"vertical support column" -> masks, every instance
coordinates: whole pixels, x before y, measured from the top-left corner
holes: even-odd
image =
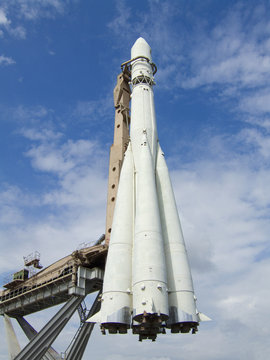
[[[84,297],[80,296],[72,296],[62,308],[58,312],[43,328],[15,358],[14,360],[40,360],[44,356],[48,349],[62,330],[73,314],[76,310],[80,303]]]
[[[125,151],[126,151],[129,139],[129,124],[130,120],[129,113],[130,91],[129,82],[130,78],[127,69],[117,76],[117,83],[114,89],[115,122],[114,135],[114,141],[111,147],[110,152],[109,174],[108,185],[107,205],[106,220],[105,243],[109,244],[111,229],[116,198],[121,168]]]

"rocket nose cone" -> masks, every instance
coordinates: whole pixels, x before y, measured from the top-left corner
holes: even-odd
[[[146,40],[142,37],[139,37],[135,42],[133,46],[140,44],[144,44],[148,46],[149,46],[149,45]]]
[[[139,56],[147,57],[151,62],[152,60],[151,53],[151,49],[149,45],[144,38],[141,37],[137,39],[133,46],[131,50],[131,59],[132,59]]]

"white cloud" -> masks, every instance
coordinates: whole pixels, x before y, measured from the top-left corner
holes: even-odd
[[[39,132],[39,134],[43,132],[44,131],[49,131],[43,129],[42,121],[46,118],[46,123],[48,128],[49,127],[51,123],[51,116],[55,112],[51,109],[41,106],[26,107],[22,105],[18,105],[15,109],[9,109],[8,112],[9,119],[11,118],[16,121],[18,122],[22,122],[24,124],[28,124],[26,125],[32,124],[36,127],[38,122],[39,124],[40,122],[40,129],[38,130],[34,130],[34,132],[40,131]],[[27,131],[27,132],[28,136],[32,130],[33,131],[32,127],[27,130],[25,128],[21,131]]]
[[[256,92],[249,95],[244,96],[239,102],[239,109],[244,112],[251,114],[260,115],[266,113],[270,113],[270,88],[268,88]]]
[[[86,164],[88,159],[95,155],[95,157],[102,153],[98,150],[99,144],[88,140],[67,140],[64,144],[59,144],[58,140],[62,137],[63,134],[47,129],[42,129],[40,132],[32,128],[31,129],[27,129],[22,132],[28,139],[34,140],[39,142],[38,145],[34,145],[24,154],[28,157],[31,158],[33,167],[39,171],[50,172],[62,177],[69,172]]]
[[[26,37],[26,29],[22,26],[12,27],[11,25],[12,21],[8,19],[6,13],[3,9],[0,8],[0,27],[2,26],[5,30],[8,33],[12,36],[19,39],[25,39]],[[0,29],[0,36],[3,37],[4,35],[4,31]]]
[[[43,142],[49,141],[56,140],[62,137],[63,134],[59,132],[55,132],[50,129],[46,128],[43,128],[38,130],[34,128],[25,128],[27,129],[22,129],[20,132],[23,136],[30,140],[41,141],[45,141]],[[40,116],[43,117],[44,112],[38,112],[38,115],[35,112],[35,116]]]
[[[6,66],[15,64],[16,63],[15,60],[14,61],[11,57],[3,56],[5,55],[0,55],[0,66],[3,65],[1,66]]]
[[[116,15],[113,19],[107,26],[117,34],[122,34],[123,29],[126,29],[128,34],[129,34],[131,29],[131,25],[129,19],[131,15],[131,10],[127,4],[125,0],[117,0],[116,3]]]
[[[22,26],[18,26],[14,28],[9,27],[8,30],[11,35],[18,39],[26,39],[26,29]]]
[[[254,11],[254,8],[259,11],[260,5],[245,9],[236,3],[209,33],[201,29],[201,33],[197,35],[197,42],[195,47],[191,51],[192,68],[193,72],[197,74],[193,79],[194,83],[193,86],[198,86],[210,83],[235,83],[239,86],[256,86],[261,83],[265,84],[270,64],[270,55],[268,43],[270,23],[268,17],[263,13]]]
[[[35,20],[41,17],[49,17],[47,18],[54,17],[57,13],[61,14],[65,11],[66,6],[65,2],[58,0],[20,0],[19,2],[16,0],[3,0],[3,3],[7,9],[8,8],[10,12],[14,13],[16,17],[21,18],[28,20]]]
[[[4,36],[5,32],[11,36],[18,39],[26,39],[27,30],[26,29],[27,25],[26,21],[36,21],[41,18],[54,18],[58,15],[63,15],[67,7],[67,2],[59,0],[1,0],[0,17],[0,26],[4,30],[0,29],[0,37]],[[70,0],[75,1],[77,0]],[[9,16],[8,18],[7,13]]]
[[[0,26],[4,26],[2,25],[6,26],[10,24],[10,20],[8,20],[8,19],[4,10],[5,9],[0,8]]]
[[[268,159],[270,158],[270,143],[269,132],[268,134],[263,132],[258,129],[252,128],[248,129],[244,129],[241,133],[241,136],[247,144],[252,146],[255,147],[263,158]]]
[[[84,101],[78,101],[75,108],[73,112],[73,116],[81,120],[85,119],[89,121],[89,119],[101,119],[107,117],[108,113],[111,113],[113,107],[112,90],[105,95],[105,96],[101,98],[96,100]]]
[[[0,223],[3,226],[10,225],[14,225],[20,223],[21,223],[22,217],[21,211],[20,211],[19,207],[15,206],[14,206],[22,196],[21,192],[20,191],[17,187],[11,186],[10,186],[3,188],[0,194],[0,206],[1,208]]]
[[[183,86],[192,88],[200,86],[219,84],[223,84],[227,86],[235,85],[239,88],[253,88],[258,86],[265,85],[269,77],[270,63],[270,52],[264,44],[259,44],[258,38],[252,39],[249,33],[245,34],[243,29],[237,33],[229,31],[230,23],[229,21],[222,30],[223,33],[217,39],[213,34],[212,38],[202,38],[200,48],[196,47],[196,51],[200,53],[197,57],[194,51],[192,54],[192,64],[194,76],[182,81]]]
[[[108,172],[104,169],[105,155],[98,143],[87,140],[65,140],[62,134],[45,128],[40,130],[33,127],[20,132],[33,144],[25,154],[31,160],[34,172],[47,179],[47,184],[40,192],[15,186],[2,184],[2,192],[0,192],[0,220],[2,224],[0,234],[2,245],[8,251],[12,252],[12,248],[16,246],[16,255],[12,263],[1,253],[1,271],[11,271],[21,263],[21,258],[34,250],[41,251],[43,264],[49,264],[71,252],[81,243],[96,240],[104,231],[104,218],[107,181],[106,176]],[[53,254],[51,251],[56,241],[58,245]]]

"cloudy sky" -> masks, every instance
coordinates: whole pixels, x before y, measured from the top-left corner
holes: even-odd
[[[270,243],[270,210],[270,1],[194,0],[133,0],[98,1],[87,0],[0,0],[0,242],[0,276],[2,285],[10,275],[23,266],[23,257],[35,250],[40,251],[42,264],[46,266],[76,249],[79,244],[94,241],[104,232],[109,148],[112,142],[114,113],[112,92],[121,63],[130,58],[130,48],[139,36],[143,36],[152,47],[153,60],[157,66],[155,97],[159,137],[170,169],[190,259],[199,309],[214,320],[209,323],[202,323],[197,335],[163,335],[154,343],[148,342],[138,343],[136,336],[102,336],[96,328],[83,359],[108,360],[221,360],[234,359],[259,360],[269,358]],[[32,325],[39,329],[51,315],[51,311],[32,317]],[[7,345],[2,341],[0,345],[0,360],[7,358]],[[62,352],[67,345],[63,336],[54,346]],[[64,332],[71,337],[76,325],[74,319]],[[19,335],[21,345],[26,343],[25,336]]]

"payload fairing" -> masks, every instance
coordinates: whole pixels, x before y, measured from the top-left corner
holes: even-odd
[[[106,329],[111,333],[126,333],[128,328],[132,328],[134,334],[139,334],[139,340],[148,338],[154,340],[158,333],[165,333],[166,328],[170,328],[172,333],[179,333],[196,332],[199,322],[208,318],[197,311],[190,268],[173,191],[166,162],[158,141],[153,92],[155,66],[152,62],[151,48],[143,38],[138,38],[131,50],[131,59],[129,63],[132,83],[130,141],[126,151],[121,171],[115,207],[101,299],[101,311],[87,321],[100,323],[104,334]]]

